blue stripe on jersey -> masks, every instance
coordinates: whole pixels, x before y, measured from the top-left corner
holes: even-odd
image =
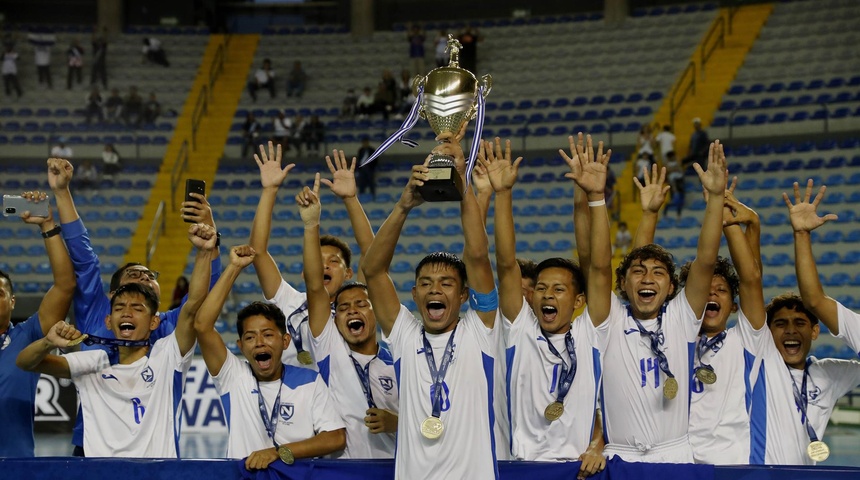
[[[331,358],[330,355],[317,362],[317,364],[319,369],[319,373],[322,377],[327,386],[329,386],[330,368],[330,362]]]
[[[494,358],[482,352],[482,360],[485,377],[487,381],[488,404],[489,428],[489,434],[491,441],[491,450],[493,462],[494,478],[499,480],[499,473],[496,455],[495,436],[494,430],[495,418],[493,404],[494,406]]]
[[[387,346],[383,343],[379,343],[379,348],[377,358],[381,360],[385,364],[390,366],[394,364],[393,356]]]
[[[173,397],[172,401],[173,411],[174,440],[176,450],[177,458],[181,458],[180,455],[179,438],[180,434],[182,411],[180,405],[184,389],[183,372],[179,371],[173,371]]]
[[[606,420],[608,416],[607,411],[605,404],[603,384],[602,385],[602,381],[599,385],[598,395],[599,397],[599,403],[601,408],[602,416],[602,422],[603,436],[605,444],[609,444],[608,432]]]
[[[228,430],[228,435],[231,429],[231,411],[230,394],[225,392],[220,398],[224,412],[225,418],[225,422],[227,426]]]
[[[394,362],[395,377],[396,376],[398,387],[398,392],[399,396],[401,394],[400,389],[400,388],[402,384],[400,376],[401,372],[401,360],[399,359]]]
[[[600,360],[600,351],[596,348],[592,348],[592,356],[595,387],[596,388],[595,393],[596,393],[593,405],[594,406],[593,410],[596,410],[598,400],[597,395],[599,393],[597,389],[598,385],[602,387],[601,381],[602,371],[602,366]],[[592,433],[594,430],[594,423],[597,418],[593,418],[592,422],[591,431]],[[604,432],[605,430],[605,424],[604,426]]]
[[[750,451],[749,464],[764,465],[767,440],[767,407],[766,374],[763,361],[758,370],[758,378],[748,401],[748,410],[750,414]],[[750,391],[749,378],[755,360],[754,356],[745,350],[744,354],[745,368],[745,383],[748,395]]]
[[[692,402],[691,400],[692,394],[692,380],[692,374],[694,367],[694,360],[696,353],[697,342],[688,342],[688,365],[685,373],[688,384],[688,400],[687,404],[688,408],[688,419]]]
[[[509,425],[509,430],[511,433],[509,440],[509,451],[513,451],[513,433],[511,403],[511,390],[512,372],[516,350],[516,346],[506,349],[506,393],[507,397],[506,400]]]
[[[293,389],[306,384],[314,382],[318,374],[316,371],[306,368],[283,364],[285,371],[283,384]]]

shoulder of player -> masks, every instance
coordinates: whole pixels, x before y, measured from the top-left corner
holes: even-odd
[[[307,368],[284,364],[284,370],[283,383],[290,388],[295,389],[301,386],[314,383],[320,375],[317,371]]]

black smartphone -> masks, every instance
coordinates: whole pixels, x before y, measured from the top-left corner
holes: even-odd
[[[186,182],[185,197],[185,201],[190,202],[195,202],[199,200],[191,196],[191,193],[196,193],[201,195],[205,195],[205,181],[196,179],[187,179]],[[183,220],[187,223],[194,223],[194,221],[187,218]]]

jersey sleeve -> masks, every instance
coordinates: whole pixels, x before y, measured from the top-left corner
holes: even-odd
[[[856,355],[860,356],[860,316],[837,301],[838,309],[838,315],[839,335],[836,337],[843,339]]]
[[[524,300],[521,308],[515,319],[511,320],[504,316],[500,309],[498,310],[497,323],[501,324],[501,332],[506,346],[511,346],[515,340],[516,336],[525,328],[527,327],[527,322],[533,322],[534,320],[530,314],[531,308]]]
[[[385,339],[390,345],[395,361],[401,358],[406,339],[411,336],[416,334],[421,326],[420,322],[405,306],[401,304],[400,311],[390,333]]]
[[[333,431],[345,428],[345,425],[342,419],[339,411],[335,408],[335,404],[331,397],[330,391],[320,375],[317,375],[314,383],[313,420],[313,427],[315,434],[327,431]]]
[[[319,361],[323,359],[331,353],[334,342],[342,339],[338,330],[335,324],[335,320],[330,317],[327,321],[322,331],[318,337],[314,337],[311,333],[309,336],[310,340],[309,344],[311,352],[315,360]]]
[[[772,337],[764,332],[769,329],[765,323],[758,331],[752,326],[742,309],[738,308],[738,318],[737,329],[740,335],[742,344],[744,349],[751,354],[757,357],[761,357],[767,346],[766,343],[773,343]]]
[[[688,342],[695,342],[698,338],[699,334],[706,310],[703,308],[702,312],[698,313],[694,312],[687,299],[685,293],[685,289],[681,289],[679,293],[670,301],[667,310],[666,321],[671,322],[678,322],[681,324],[669,328],[683,328]]]
[[[266,297],[266,301],[276,304],[282,310],[284,314],[288,316],[306,300],[306,296],[294,288],[282,278],[281,283],[274,297],[270,299]]]
[[[73,381],[77,378],[86,375],[98,372],[109,367],[110,363],[107,354],[102,350],[90,350],[71,353],[63,355],[69,365],[70,375]]]
[[[829,359],[816,360],[813,364],[823,369],[830,381],[828,394],[832,396],[834,404],[836,400],[860,385],[860,361],[854,360],[841,360]]]
[[[242,360],[235,355],[228,351],[223,365],[218,375],[211,375],[213,383],[219,396],[224,394],[230,392],[232,386],[236,385],[242,368],[247,368]]]
[[[32,315],[24,322],[18,325],[16,329],[21,328],[27,345],[44,337],[42,330],[38,312]]]
[[[602,351],[604,351],[608,342],[612,328],[619,328],[627,314],[626,309],[620,298],[613,292],[610,297],[610,312],[606,320],[594,329],[595,333],[595,345]]]
[[[166,337],[174,332],[179,316],[180,311],[188,299],[187,293],[181,300],[179,306],[164,312],[159,313],[160,322],[158,326],[151,336],[153,342]],[[209,289],[211,290],[220,277],[221,273],[221,264],[220,255],[211,261],[211,272]]]
[[[92,248],[91,242],[82,220],[78,219],[72,222],[62,225],[62,235],[65,241],[73,266],[76,278],[76,285],[73,304],[76,326],[82,333],[93,334],[99,333],[101,328],[104,324],[104,318],[110,313],[110,304],[102,286],[99,259]]]
[[[154,343],[150,354],[150,358],[165,356],[165,363],[169,365],[173,370],[181,372],[186,370],[189,365],[194,352],[195,348],[190,348],[188,352],[184,355],[181,354],[175,334],[173,332],[166,337],[161,339]]]
[[[495,352],[497,348],[499,339],[500,331],[503,328],[499,325],[506,321],[502,319],[501,312],[497,309],[495,313],[496,317],[493,328],[487,328],[475,310],[469,308],[461,320],[459,325],[474,331],[478,343],[484,352]]]

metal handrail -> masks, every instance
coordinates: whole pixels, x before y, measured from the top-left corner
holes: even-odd
[[[685,100],[690,90],[694,96],[696,93],[696,67],[695,63],[691,61],[685,69],[678,83],[673,90],[670,99],[670,124],[673,131],[675,130],[674,122],[676,114]],[[682,86],[684,86],[688,73],[691,78],[690,82],[685,86],[680,94],[680,98],[676,103],[676,99]]]
[[[160,201],[146,240],[146,265],[149,269],[153,257],[156,250],[159,238],[166,231],[166,217],[164,212],[165,206],[165,201]]]
[[[703,76],[706,64],[717,47],[718,46],[721,48],[725,46],[726,27],[726,21],[725,17],[721,15],[714,24],[706,35],[700,49],[700,67]],[[710,46],[708,46],[712,37],[719,30],[719,35],[714,43]]]
[[[733,131],[735,123],[734,120],[736,115],[741,111],[769,110],[774,107],[759,107],[745,107],[744,108],[738,107],[733,108],[728,118],[728,138],[729,144],[733,139]],[[824,102],[818,102],[817,104],[821,106],[825,113],[823,125],[823,133],[825,134],[829,133],[829,122],[830,112],[828,104]]]
[[[209,70],[209,82],[208,80],[209,93],[211,96],[214,85],[223,70],[226,43],[223,43],[218,46]]]
[[[176,205],[176,192],[181,181],[182,173],[187,171],[189,158],[188,145],[188,141],[186,138],[183,142],[172,169],[170,182],[171,192],[171,210],[175,212],[177,210]]]
[[[208,113],[208,87],[204,85],[199,93],[192,116],[192,130],[191,134],[192,140],[192,149],[196,151],[196,136],[204,115]]]
[[[740,6],[733,6],[728,9],[728,34],[732,36],[733,30],[733,21],[735,16],[739,10]]]

